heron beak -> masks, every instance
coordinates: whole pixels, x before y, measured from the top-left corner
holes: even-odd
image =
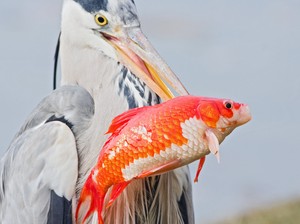
[[[168,100],[175,97],[169,87],[173,88],[179,95],[188,95],[188,92],[178,78],[169,67],[163,60],[155,50],[142,32],[140,28],[136,27],[129,27],[119,32],[118,36],[113,36],[106,33],[101,33],[105,38],[116,50],[118,54],[119,61],[123,64],[144,82],[151,89],[157,94],[164,100]]]

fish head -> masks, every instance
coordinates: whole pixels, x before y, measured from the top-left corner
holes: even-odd
[[[244,124],[251,120],[251,115],[249,107],[247,104],[239,103],[229,99],[203,98],[200,102],[197,111],[199,113],[201,120],[205,123],[208,128],[212,129],[220,141],[222,137],[222,139],[232,132],[235,128]]]

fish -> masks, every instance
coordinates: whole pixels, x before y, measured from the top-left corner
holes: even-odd
[[[81,192],[78,203],[75,216],[77,223],[85,223],[90,216],[96,211],[98,215],[98,223],[103,224],[102,212],[104,209],[104,200],[108,190],[112,188],[109,201],[106,205],[107,209],[122,192],[133,180],[161,174],[188,164],[196,160],[200,160],[194,181],[197,182],[206,157],[210,153],[216,156],[217,160],[220,161],[220,156],[219,147],[222,141],[237,127],[246,123],[251,120],[251,113],[248,105],[236,102],[229,99],[222,99],[187,95],[174,98],[161,104],[132,109],[119,115],[113,119],[109,128],[106,134],[111,134],[103,146],[98,158],[98,162],[89,175]],[[81,217],[78,216],[80,210]]]

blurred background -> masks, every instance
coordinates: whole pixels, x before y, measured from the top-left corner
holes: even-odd
[[[226,219],[228,223],[259,223],[274,223],[284,217],[285,223],[299,223],[300,203],[296,200],[300,199],[300,147],[298,143],[300,120],[300,0],[253,0],[249,1],[227,0],[187,0],[183,1],[165,0],[135,0],[139,13],[143,30],[161,55],[180,78],[191,94],[228,98],[249,104],[253,115],[253,120],[248,124],[239,128],[227,138],[221,146],[221,161],[219,165],[213,156],[209,156],[197,183],[193,185],[196,223],[214,223]],[[60,28],[60,16],[62,0],[23,1],[11,0],[0,2],[0,79],[0,156],[4,153],[13,137],[31,111],[43,97],[50,93],[52,89],[53,59],[56,42]],[[191,164],[191,175],[194,177],[198,163]],[[248,218],[251,213],[256,215],[253,222]],[[258,217],[265,217],[262,222],[258,222]],[[239,218],[230,218],[245,214]]]

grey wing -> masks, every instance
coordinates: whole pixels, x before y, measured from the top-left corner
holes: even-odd
[[[27,130],[15,139],[1,161],[0,166],[0,179],[1,183],[0,190],[0,223],[35,223],[39,224],[47,222],[51,199],[51,194],[55,193],[57,196],[62,197],[70,201],[75,193],[75,187],[78,175],[78,158],[75,139],[73,133],[66,124],[56,121],[52,121]]]

